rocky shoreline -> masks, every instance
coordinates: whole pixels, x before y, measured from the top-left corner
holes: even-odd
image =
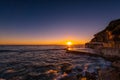
[[[98,80],[120,80],[120,57],[117,56],[105,55],[102,53],[101,54],[99,49],[97,52],[100,52],[98,53],[93,54],[89,53],[85,53],[77,51],[68,50],[65,52],[75,54],[80,55],[78,54],[82,55],[80,54],[85,55],[99,57],[105,58],[104,59],[109,61],[112,62],[111,67],[111,68],[102,69],[98,69]]]
[[[101,78],[100,80],[120,80],[120,19],[116,19],[118,20],[114,20],[109,23],[104,30],[101,31],[95,34],[93,39],[90,39],[92,40],[84,45],[88,48],[91,48],[97,51],[98,53],[99,54],[94,54],[101,57],[102,57],[107,60],[111,61],[112,62],[111,66],[115,69],[109,69],[101,70],[99,76],[100,74]],[[107,76],[110,79],[106,79]]]
[[[101,56],[100,54],[100,57],[104,57],[103,58],[112,62],[111,67],[112,65],[112,68],[101,70],[99,71],[99,75],[101,79],[100,80],[120,80],[120,57],[116,56],[106,55],[102,54]],[[109,79],[107,79],[107,78],[108,78]]]

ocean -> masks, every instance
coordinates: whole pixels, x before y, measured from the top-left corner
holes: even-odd
[[[83,55],[71,53],[66,53],[66,49],[65,51],[66,46],[50,46],[46,45],[48,46],[0,46],[0,80],[80,80],[80,77],[86,77],[86,74],[89,74],[93,76],[95,78],[90,80],[97,80],[97,73],[98,69],[102,69],[111,67],[111,62],[108,61],[100,57],[92,57],[87,55]]]

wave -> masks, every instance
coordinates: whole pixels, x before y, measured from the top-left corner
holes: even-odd
[[[0,50],[0,52],[30,52],[43,51],[48,51],[61,50],[66,50],[66,48],[62,48],[60,49],[40,49],[30,50],[32,49],[24,50]]]

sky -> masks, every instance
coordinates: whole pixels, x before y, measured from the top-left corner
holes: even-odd
[[[82,44],[90,41],[93,37],[93,35],[102,30],[108,25],[111,20],[119,19],[120,17],[120,1],[118,0],[0,0],[0,44],[26,44],[30,45],[33,44],[37,45],[40,44],[63,44],[67,41],[71,41],[75,44]]]

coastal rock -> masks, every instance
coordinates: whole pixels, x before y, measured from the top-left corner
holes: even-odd
[[[100,43],[104,46],[102,47],[109,47],[116,48],[120,48],[120,19],[116,19],[118,20],[111,21],[105,29],[101,31],[96,34],[95,34],[93,39],[91,39],[90,43],[96,43],[94,42]],[[94,46],[90,46],[88,47],[92,47]]]
[[[72,68],[73,68],[71,64],[67,63],[63,63],[62,65],[61,63],[61,70],[63,74],[64,72],[68,74],[72,72]]]
[[[59,79],[62,80],[77,80],[77,77],[75,76],[64,76],[66,77]]]
[[[113,69],[103,69],[98,71],[98,76],[99,80],[120,80],[120,75],[119,77],[120,73],[120,72],[117,71]]]
[[[43,74],[35,73],[32,72],[27,75],[25,80],[49,80],[47,75],[45,74]]]
[[[120,72],[120,61],[114,61],[112,64],[113,67],[116,67]]]
[[[116,69],[102,69],[98,71],[98,76],[99,80],[120,80],[120,76],[119,78],[120,74],[120,19],[115,20],[111,21],[105,29],[101,31],[96,34],[95,34],[93,39],[91,39],[91,41],[85,45],[88,48],[92,48],[97,51],[98,55],[102,56],[103,57],[108,60],[112,61],[112,66]]]
[[[95,49],[97,51],[98,55],[99,55],[105,58],[114,62],[113,65],[114,66],[118,67],[120,68],[119,64],[117,63],[115,63],[115,62],[120,60],[120,19],[115,20],[111,21],[105,29],[101,31],[94,35],[94,38],[92,39],[91,40],[89,43],[86,43],[86,47]]]

